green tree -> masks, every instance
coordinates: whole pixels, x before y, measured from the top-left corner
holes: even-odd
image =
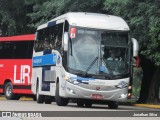
[[[141,93],[140,97],[139,102],[143,102],[156,103],[160,102],[158,95],[159,91],[160,83],[159,77],[160,71],[160,8],[160,2],[157,0],[154,1],[150,0],[140,0],[142,1],[136,0],[124,0],[126,1],[118,0],[105,0],[104,5],[105,3],[105,10],[110,14],[121,16],[126,20],[130,27],[132,32],[132,36],[133,36],[138,39],[140,46],[140,50],[141,64],[143,71],[143,75]]]
[[[30,5],[26,5],[24,1],[15,0],[9,1],[11,0],[1,0],[0,3],[0,26],[1,36],[5,36],[18,34],[22,34],[29,33],[33,32],[32,28],[28,27],[27,25],[30,20],[30,18],[25,15],[29,12],[32,12],[32,6]]]
[[[39,26],[41,24],[45,23],[45,22],[54,18],[62,14],[69,12],[104,12],[103,7],[103,2],[104,0],[71,0],[41,0],[41,2],[37,2],[37,0],[35,0],[30,3],[27,4],[34,4],[33,7],[33,12],[28,14],[28,15],[31,19],[30,26],[35,27]]]

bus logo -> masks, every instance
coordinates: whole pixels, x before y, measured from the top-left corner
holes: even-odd
[[[96,87],[96,90],[100,90],[100,87]]]
[[[17,73],[17,65],[14,65],[14,83],[18,83],[25,84],[26,81],[28,80],[28,84],[30,84],[30,66],[28,65],[21,65],[20,68],[20,72],[21,73]],[[17,74],[19,74],[20,78],[19,76],[20,79],[17,79]],[[27,80],[26,79],[27,77]]]

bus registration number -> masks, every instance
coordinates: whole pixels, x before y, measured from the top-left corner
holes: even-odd
[[[105,97],[99,94],[92,94],[91,97],[92,99],[101,100]]]

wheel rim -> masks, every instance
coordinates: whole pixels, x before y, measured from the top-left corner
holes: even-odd
[[[6,91],[6,95],[9,96],[11,96],[12,92],[12,87],[10,86],[8,86]]]
[[[77,106],[82,107],[84,106],[84,102],[77,102]]]
[[[36,99],[38,100],[39,96],[39,90],[37,89]]]

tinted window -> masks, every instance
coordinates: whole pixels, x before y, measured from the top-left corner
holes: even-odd
[[[0,45],[0,59],[11,59],[12,57],[13,50],[14,46],[13,42],[1,42]]]
[[[17,41],[19,42],[14,42],[14,47],[13,58],[18,59],[28,59],[32,58],[33,45],[33,41]]]
[[[32,57],[33,45],[33,41],[16,41],[14,42],[0,42],[0,59],[31,59]]]
[[[42,29],[43,30],[38,30],[37,33],[37,41],[35,41],[35,51],[40,51],[53,49],[57,50],[61,50],[60,49],[62,45],[62,40],[63,28],[63,24],[60,24],[53,26]]]

